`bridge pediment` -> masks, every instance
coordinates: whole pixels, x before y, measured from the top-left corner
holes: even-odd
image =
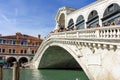
[[[58,21],[60,17],[61,14],[65,14],[66,15],[76,10],[76,9],[68,7],[64,6],[66,7],[59,8],[59,9],[55,17],[55,21],[56,19]]]

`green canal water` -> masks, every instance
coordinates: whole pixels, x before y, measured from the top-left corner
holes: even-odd
[[[21,69],[20,72],[20,80],[89,80],[83,71],[75,70],[35,70],[25,69]],[[5,78],[2,80],[12,80],[12,70],[10,69],[5,69],[3,74],[4,74],[3,78]]]

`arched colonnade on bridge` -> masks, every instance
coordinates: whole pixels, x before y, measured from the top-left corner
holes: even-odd
[[[103,9],[100,9],[100,10],[96,8],[94,8],[91,10],[88,9],[88,13],[85,14],[81,12],[81,14],[78,10],[79,14],[78,13],[76,17],[73,15],[73,14],[75,14],[75,12],[71,13],[70,13],[70,15],[65,15],[67,14],[61,13],[61,15],[59,15],[58,26],[60,27],[58,27],[60,30],[60,32],[65,30],[67,29],[67,31],[74,30],[82,29],[91,28],[103,27],[113,25],[111,26],[115,25],[119,25],[120,23],[120,4],[118,3],[109,3],[111,4],[106,4]],[[66,19],[66,17],[68,17],[69,16],[70,16],[70,17]],[[77,14],[77,10],[76,12]],[[71,14],[72,14],[72,16],[71,15]]]

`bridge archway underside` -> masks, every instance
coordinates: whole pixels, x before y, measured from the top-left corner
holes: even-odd
[[[68,53],[70,52],[68,52],[62,48],[58,46],[50,46],[44,53],[42,58],[40,62],[39,68],[45,68],[49,69],[47,68],[58,69],[81,69],[80,65],[78,64],[76,60],[72,57],[73,56]]]

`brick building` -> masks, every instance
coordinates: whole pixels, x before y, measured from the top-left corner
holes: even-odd
[[[29,35],[22,34],[18,32],[17,31],[16,35],[4,36],[0,35],[0,59],[4,61],[5,62],[7,62],[5,63],[10,65],[8,66],[12,66],[12,62],[17,61],[20,63],[24,63],[30,61],[35,54],[42,41],[42,39],[41,39],[39,34],[38,37],[34,37]]]

